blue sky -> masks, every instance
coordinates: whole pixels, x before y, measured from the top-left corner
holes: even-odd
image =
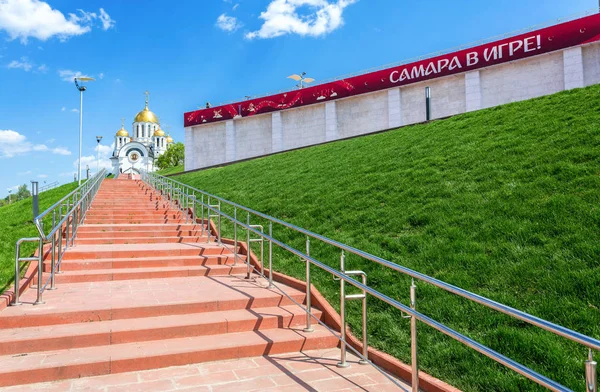
[[[150,108],[160,117],[163,128],[168,128],[176,141],[183,141],[183,114],[209,101],[213,104],[268,92],[293,88],[294,83],[285,76],[305,71],[317,81],[461,45],[597,8],[597,0],[502,0],[494,2],[467,0],[444,1],[364,0],[121,0],[0,0],[0,165],[0,196],[7,195],[7,189],[33,180],[65,183],[74,177],[78,152],[78,119],[79,97],[71,79],[77,72],[97,78],[84,95],[84,121],[83,164],[95,169],[95,135],[103,135],[100,165],[107,165],[115,132],[120,128],[122,116],[129,131],[135,114],[144,106],[144,91],[150,90]]]

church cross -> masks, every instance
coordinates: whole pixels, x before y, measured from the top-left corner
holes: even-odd
[[[150,95],[149,91],[145,91],[145,93],[144,93],[146,96],[146,107],[148,107],[149,99],[149,95]]]
[[[125,118],[123,117],[121,118],[122,124],[122,128],[124,128],[124,124]]]

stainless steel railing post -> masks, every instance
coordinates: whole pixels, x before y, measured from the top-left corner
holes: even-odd
[[[58,261],[57,274],[61,274],[61,265],[62,255],[63,249],[62,251],[63,232],[62,225],[61,223],[60,228],[57,232],[58,236],[58,251],[59,249],[58,257]],[[60,217],[60,212],[59,215]]]
[[[56,237],[56,233],[52,236],[51,245],[51,286],[48,290],[54,290],[56,289],[55,284],[55,266],[56,260],[55,255]],[[56,211],[53,211],[52,226],[52,228],[54,228],[56,224]]]
[[[311,271],[310,266],[311,264],[309,260],[305,260],[306,264],[306,310],[307,312],[306,327],[303,332],[313,332],[314,330],[312,327],[312,320],[311,297]],[[306,255],[310,257],[310,239],[307,235],[306,240]]]
[[[586,373],[586,392],[597,392],[597,372],[596,370],[597,366],[597,362],[594,362],[592,349],[589,349],[589,355],[588,359],[585,363]]]
[[[204,235],[205,231],[205,228],[204,223],[205,225],[204,218],[204,194],[202,194],[201,197],[201,235]]]
[[[247,227],[248,225],[247,234],[247,240],[246,244],[247,248],[247,258],[246,256],[247,272],[246,279],[250,279],[251,275],[251,269],[250,265],[251,259],[251,252],[250,231],[250,213],[247,213]]]
[[[222,239],[221,220],[221,203],[219,200],[218,205],[218,244],[221,245],[222,245]]]
[[[42,299],[43,274],[43,242],[40,237],[38,248],[38,276],[37,291],[37,295],[36,302],[33,304],[35,305],[45,304]]]
[[[237,207],[234,206],[234,266],[238,265],[237,264],[238,254],[238,248],[237,229],[237,225],[238,227],[237,220]]]
[[[56,290],[55,281],[55,262],[56,264],[55,256],[56,236],[57,235],[53,235],[51,241],[51,285],[49,289],[50,290]]]
[[[265,269],[264,260],[264,237],[261,236],[260,241],[260,253],[261,273],[264,278]],[[264,233],[264,229],[263,226],[260,226],[260,229],[262,233]]]
[[[270,289],[273,288],[273,271],[272,264],[273,248],[272,244],[273,246],[272,240],[269,240],[269,284],[268,288]],[[272,238],[272,223],[270,220],[269,225],[269,237]]]
[[[368,340],[367,317],[367,292],[363,290],[362,307],[362,320],[363,354],[363,358],[359,360],[359,364],[364,365],[369,365],[368,356]],[[366,287],[366,275],[363,275],[363,283]]]
[[[340,368],[345,368],[350,367],[346,360],[346,335],[345,302],[346,298],[345,293],[345,280],[342,278],[340,278],[340,336],[341,340],[340,351],[340,361],[336,366]],[[340,272],[343,273],[345,272],[345,253],[342,249],[340,260]]]
[[[186,187],[185,190],[184,195],[185,203],[184,211],[186,220],[186,224],[190,223],[189,222],[189,188]]]
[[[411,330],[411,356],[412,378],[412,392],[418,392],[419,388],[418,360],[417,339],[417,320],[415,316],[411,316],[410,326]],[[410,291],[410,305],[411,309],[416,310],[416,286],[413,279],[411,284]]]
[[[23,304],[19,302],[19,297],[20,285],[19,287],[20,279],[20,265],[19,261],[20,257],[20,241],[17,241],[17,242],[15,246],[15,285],[13,303],[12,301],[12,306],[18,306]]]

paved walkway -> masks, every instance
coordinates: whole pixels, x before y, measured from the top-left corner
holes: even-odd
[[[302,352],[206,363],[160,369],[109,375],[48,383],[42,383],[5,388],[2,392],[31,391],[49,392],[100,391],[110,392],[163,391],[234,392],[267,391],[303,392],[310,391],[351,392],[366,391],[380,392],[402,391],[388,379],[372,367],[359,365],[356,357],[349,355],[348,359],[352,366],[344,369],[335,367],[339,359],[339,349],[325,349]],[[410,390],[408,385],[402,384],[405,389]]]

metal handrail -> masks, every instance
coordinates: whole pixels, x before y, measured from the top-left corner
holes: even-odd
[[[19,291],[20,269],[19,262],[25,260],[38,260],[38,273],[37,298],[35,305],[43,304],[42,295],[46,289],[52,290],[56,289],[55,282],[55,275],[60,272],[61,263],[65,252],[69,246],[73,246],[79,225],[84,221],[87,212],[103,180],[106,176],[106,170],[104,169],[93,177],[65,196],[49,208],[33,219],[39,235],[35,240],[39,242],[39,253],[38,258],[20,258],[20,243],[25,242],[31,242],[30,239],[21,239],[17,241],[15,262],[15,293]],[[51,243],[50,253],[51,259],[50,277],[43,283],[43,243]],[[52,219],[51,229],[47,235],[44,231],[43,218],[51,215]],[[12,306],[19,305],[18,296],[16,293]],[[65,242],[63,247],[63,237]]]
[[[32,261],[38,261],[38,268],[40,268],[41,263],[40,261],[43,257],[42,252],[42,248],[40,238],[35,237],[33,238],[23,238],[19,239],[16,243],[15,250],[15,281],[13,302],[10,304],[13,306],[18,306],[22,304],[19,300],[20,292],[20,262],[25,261],[31,262]],[[38,256],[26,257],[21,257],[20,253],[21,244],[27,242],[38,242]],[[41,274],[38,274],[38,288],[41,284]],[[36,302],[37,304],[40,300],[39,296]]]
[[[410,316],[413,320],[422,322],[518,373],[542,386],[554,391],[570,391],[568,388],[442,324],[415,310],[416,296],[414,282],[411,286],[411,307],[406,305],[357,281],[344,272],[343,264],[344,252],[351,253],[437,287],[548,331],[589,348],[590,352],[586,365],[586,376],[587,392],[597,392],[597,386],[595,380],[596,364],[593,360],[592,350],[600,350],[600,340],[590,337],[510,307],[402,266],[289,223],[174,180],[152,173],[143,172],[141,179],[156,189],[172,188],[186,189],[185,193],[203,207],[202,216],[206,207],[209,217],[212,212],[233,222],[242,228],[253,233],[269,242],[270,247],[274,244],[307,262],[307,311],[310,315],[310,265],[315,265],[336,277],[381,300]],[[339,271],[309,256],[308,236],[336,247],[342,251],[342,267]],[[270,221],[269,235],[254,228],[250,224],[239,221],[236,216],[231,216],[211,206],[211,198],[234,207],[234,211],[240,209]],[[307,251],[304,253],[272,237],[272,223],[276,223],[307,236]],[[416,325],[411,327],[412,335],[413,376],[417,374]],[[272,285],[271,253],[269,254],[270,272],[269,280]],[[202,194],[202,201],[198,202],[195,193]],[[418,388],[413,378],[413,389],[415,392]],[[209,202],[204,204],[204,197],[208,198]],[[210,217],[207,224],[210,228]],[[345,296],[340,300],[345,301]],[[248,255],[250,250],[248,245]]]
[[[56,203],[34,218],[34,222],[42,239],[45,241],[56,233],[57,227],[61,225],[76,206],[80,203],[82,199],[88,195],[89,191],[98,185],[99,180],[103,180],[106,175],[106,169],[102,169],[101,171],[80,186],[58,201]],[[66,202],[67,207],[72,206],[71,210],[66,213],[64,218],[53,226],[53,229],[46,235],[44,232],[42,219],[60,207],[64,206]]]

